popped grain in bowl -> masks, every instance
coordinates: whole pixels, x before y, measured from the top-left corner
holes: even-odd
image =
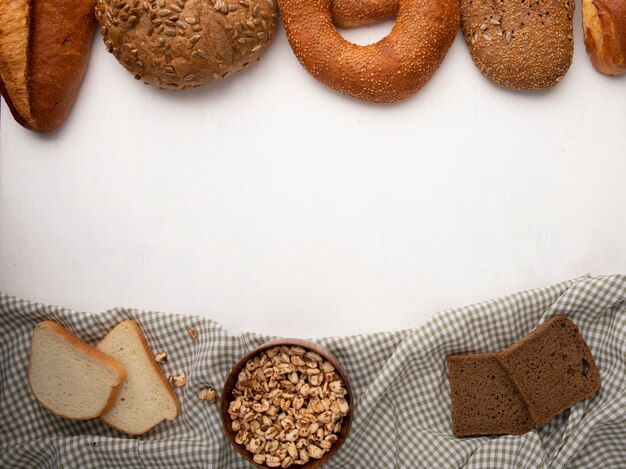
[[[304,465],[311,459],[321,459],[338,439],[337,434],[341,431],[343,420],[350,410],[346,397],[347,391],[344,383],[332,364],[317,353],[299,346],[276,346],[249,359],[238,376],[236,385],[232,392],[234,398],[229,404],[228,410],[236,443],[252,453],[254,462],[268,466],[286,468],[292,465]]]

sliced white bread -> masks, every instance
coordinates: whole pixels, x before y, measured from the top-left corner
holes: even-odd
[[[83,420],[97,417],[108,410],[114,403],[117,393],[126,377],[126,370],[119,362],[86,343],[55,322],[51,321],[43,321],[36,326],[32,336],[28,376],[31,389],[36,398],[46,409],[60,417]]]
[[[163,372],[155,361],[151,350],[139,326],[133,320],[127,320],[120,323],[107,334],[97,346],[99,350],[113,357],[119,361],[127,368],[128,377],[122,386],[114,404],[100,419],[108,425],[130,435],[137,435],[145,433],[164,420],[174,419],[178,414],[180,407],[178,399],[168,382]]]

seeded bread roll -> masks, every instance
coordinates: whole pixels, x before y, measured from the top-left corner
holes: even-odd
[[[537,424],[544,425],[560,412],[570,407],[578,401],[586,398],[598,391],[601,383],[600,375],[589,349],[575,324],[565,317],[555,317],[545,322],[523,339],[497,356],[511,378],[528,407],[531,416]]]
[[[461,12],[461,26],[473,60],[484,76],[495,84],[518,90],[539,90],[552,87],[558,83],[568,70],[572,62],[573,48],[573,24],[574,0],[460,0]]]
[[[584,38],[587,51],[595,68],[600,72],[607,75],[616,75],[626,72],[626,0],[582,0],[582,11]]]
[[[494,434],[509,434],[518,435],[530,431],[534,425],[527,408],[525,404],[506,371],[498,361],[496,353],[483,354],[449,356],[447,359],[450,376],[452,411],[452,428],[454,436],[464,436]]]
[[[214,82],[240,70],[260,57],[274,36],[277,17],[277,7],[273,0],[96,0],[96,16],[107,48],[135,77],[149,84],[168,89],[184,89]]]

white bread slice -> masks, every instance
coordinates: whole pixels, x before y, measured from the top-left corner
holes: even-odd
[[[128,377],[121,388],[114,405],[100,418],[108,425],[130,435],[137,435],[145,433],[164,420],[172,420],[177,416],[180,409],[178,398],[167,381],[163,372],[158,366],[143,334],[137,323],[131,320],[127,320],[120,323],[107,334],[97,346],[99,350],[117,359],[127,368]]]
[[[97,417],[108,410],[113,405],[117,393],[126,377],[126,370],[120,363],[84,342],[53,321],[43,321],[36,325],[32,336],[28,376],[31,389],[36,398],[46,409],[60,417],[83,420]]]

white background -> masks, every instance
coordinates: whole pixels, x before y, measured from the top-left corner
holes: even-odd
[[[434,80],[416,95],[396,105],[373,105],[344,97],[315,82],[296,61],[280,27],[275,41],[259,63],[221,83],[182,93],[159,91],[135,81],[105,50],[100,37],[95,38],[89,69],[74,110],[60,131],[44,137],[17,126],[3,102],[0,126],[0,292],[95,313],[118,305],[171,312],[200,314],[217,320],[233,333],[244,330],[295,336],[341,335],[416,326],[439,311],[527,288],[543,286],[590,272],[596,274],[626,272],[626,77],[606,78],[593,70],[583,47],[579,4],[575,22],[575,57],[569,73],[554,90],[536,94],[516,93],[493,86],[476,70],[460,34]],[[349,38],[365,44],[384,36],[393,23],[343,33]]]

